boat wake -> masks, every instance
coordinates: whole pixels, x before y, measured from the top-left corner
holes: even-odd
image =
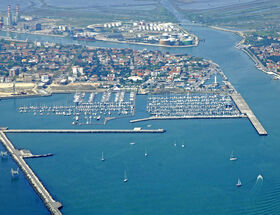
[[[254,185],[250,191],[250,193],[252,196],[256,196],[259,192],[260,193],[263,186],[263,179],[262,175],[258,175],[256,181]]]
[[[279,214],[280,208],[279,200],[280,194],[280,185],[274,186],[276,185],[269,185],[265,186],[264,181],[263,175],[259,175],[256,180],[255,184],[254,185],[250,191],[249,199],[250,205],[249,204],[250,209],[248,214],[260,215],[265,214],[271,214],[271,215],[275,214]]]

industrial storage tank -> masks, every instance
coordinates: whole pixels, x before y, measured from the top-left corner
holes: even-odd
[[[160,39],[159,43],[161,44],[159,45],[170,45],[170,41],[167,39]]]
[[[191,38],[185,38],[187,39],[182,39],[181,41],[183,45],[192,45],[193,43],[193,39]]]

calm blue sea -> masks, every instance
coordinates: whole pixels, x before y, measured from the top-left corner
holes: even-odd
[[[280,102],[280,84],[255,68],[254,64],[246,54],[234,48],[235,43],[241,39],[233,34],[200,27],[191,27],[191,31],[207,40],[196,48],[180,49],[159,49],[176,53],[186,53],[210,59],[219,64],[231,82],[243,96],[268,132],[268,137],[260,137],[247,119],[155,121],[130,124],[128,119],[110,121],[105,128],[122,128],[145,127],[149,124],[154,128],[165,128],[167,132],[162,134],[19,134],[8,135],[17,148],[28,148],[34,153],[55,153],[53,157],[29,160],[27,161],[54,197],[64,205],[62,212],[67,215],[93,214],[106,215],[116,214],[129,215],[167,215],[174,214],[178,215],[195,214],[208,215],[280,214],[280,172],[279,168],[280,158],[279,154],[280,118],[279,112]],[[0,210],[2,215],[27,214],[31,215],[49,214],[22,174],[17,181],[12,181],[9,172],[11,167],[17,168],[10,158],[6,161],[0,161]],[[35,116],[16,112],[17,106],[34,104],[65,103],[69,100],[69,95],[56,95],[51,97],[0,101],[0,125],[12,128],[73,128],[70,121],[62,117]],[[137,96],[136,118],[145,115],[146,96]],[[63,39],[26,35],[17,35],[17,38],[58,42]],[[114,44],[114,47],[149,48],[142,46]],[[232,150],[239,159],[235,162],[228,161]],[[109,47],[113,44],[96,42],[88,44]],[[240,177],[244,187],[237,189],[235,185]],[[124,171],[126,169],[129,181],[123,184]],[[105,162],[100,161],[102,151],[104,152]],[[260,173],[264,180],[255,180]],[[149,157],[143,156],[147,147]],[[103,128],[96,126],[88,126],[92,128]],[[183,149],[180,144],[186,144]],[[129,142],[136,142],[130,146]]]

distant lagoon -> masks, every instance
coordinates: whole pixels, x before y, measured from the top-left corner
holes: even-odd
[[[147,5],[154,4],[157,2],[152,0],[148,1],[130,0],[117,0],[119,1],[105,0],[102,1],[98,0],[82,0],[78,1],[74,0],[45,0],[45,2],[49,5],[60,7],[80,7],[109,7],[107,8],[114,7],[126,7],[132,5]]]
[[[221,7],[225,7],[229,6],[242,4],[247,3],[254,2],[255,0],[216,0],[198,0],[190,1],[186,3],[184,3],[184,0],[180,1],[180,0],[176,2],[178,2],[178,6],[183,9],[188,10],[201,10],[217,8]]]
[[[128,0],[115,1],[107,0],[102,1],[96,0],[83,0],[79,1],[71,0],[57,0],[59,1],[51,0],[45,0],[44,2],[49,5],[51,6],[63,8],[69,8],[74,9],[72,8],[91,10],[97,10],[101,8],[121,9],[125,9],[130,8],[128,9],[143,10],[149,10],[153,9],[156,4],[156,2],[152,0],[148,1]],[[42,2],[38,0],[1,0],[0,3],[0,10],[6,11],[9,4],[12,6],[12,10],[15,10],[15,5],[18,4],[22,10],[26,9],[33,5],[37,7],[41,7]]]

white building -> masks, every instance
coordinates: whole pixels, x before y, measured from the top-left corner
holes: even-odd
[[[44,83],[48,83],[49,81],[49,76],[47,75],[42,75],[41,78],[41,82]]]
[[[73,67],[72,68],[72,72],[74,76],[78,76],[78,74],[83,75],[84,75],[83,67],[75,66]]]

